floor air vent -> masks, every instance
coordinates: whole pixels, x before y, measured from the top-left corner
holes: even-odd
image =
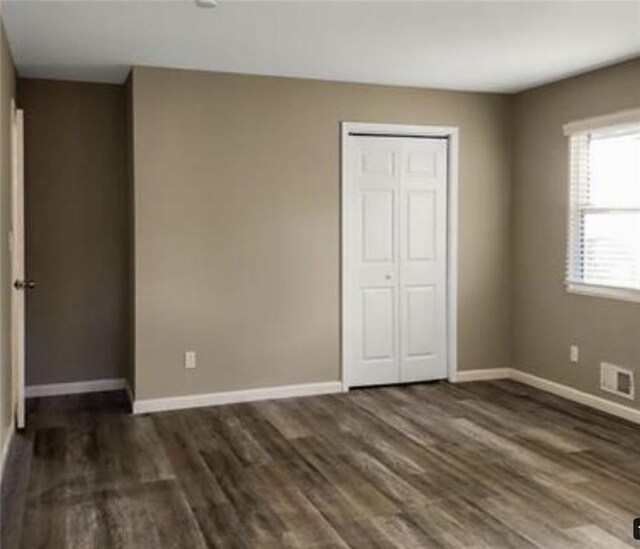
[[[601,363],[601,390],[608,392],[630,399],[634,399],[634,379],[633,372],[612,364],[605,363]]]

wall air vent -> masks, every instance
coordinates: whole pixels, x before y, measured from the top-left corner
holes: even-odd
[[[603,391],[609,392],[628,399],[634,399],[635,390],[634,383],[634,375],[632,371],[622,368],[618,366],[606,363],[601,363],[601,367],[600,386]]]

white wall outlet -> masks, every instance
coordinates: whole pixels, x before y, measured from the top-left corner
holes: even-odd
[[[187,351],[185,354],[185,369],[195,369],[196,367],[196,352],[194,351]]]
[[[570,346],[570,361],[573,363],[578,363],[579,359],[579,347],[574,344]]]

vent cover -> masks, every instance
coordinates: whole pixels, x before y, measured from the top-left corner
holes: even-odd
[[[600,386],[603,391],[609,392],[625,398],[634,399],[634,376],[632,371],[622,368],[618,366],[606,363],[601,363],[601,381]]]

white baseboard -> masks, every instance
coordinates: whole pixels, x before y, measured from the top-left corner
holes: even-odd
[[[343,387],[340,381],[323,382],[234,391],[161,398],[133,400],[133,413],[137,414],[220,405],[274,399],[278,399],[336,393],[343,392]]]
[[[640,424],[640,410],[594,395],[576,389],[571,387],[512,368],[496,368],[494,369],[486,369],[459,371],[454,381],[459,382],[505,379],[510,379],[556,395],[612,415]]]
[[[483,381],[488,380],[505,379],[510,377],[512,369],[510,368],[491,368],[489,369],[463,370],[459,370],[452,381],[457,382]]]
[[[134,398],[134,394],[131,386],[128,381],[129,380],[125,380],[125,390],[126,390],[129,401],[132,407],[135,400]]]
[[[0,457],[0,485],[4,477],[5,468],[8,457],[10,447],[15,431],[14,419],[12,418],[10,426],[7,433],[6,439],[4,443]]]
[[[512,368],[510,379],[542,390],[562,397],[567,399],[636,423],[640,424],[640,410],[594,395],[580,391],[571,387],[536,376]]]
[[[104,379],[102,380],[95,380],[89,381],[39,385],[32,385],[26,386],[25,391],[26,398],[55,396],[107,391],[126,389],[126,381],[123,379]]]
[[[212,406],[244,402],[338,393],[343,391],[342,382],[334,381],[224,392],[152,399],[132,400],[134,414]],[[509,379],[528,385],[630,421],[640,424],[640,410],[594,395],[580,391],[571,387],[511,368],[493,368],[473,370],[458,371],[453,382],[464,382]],[[126,389],[132,398],[131,392],[124,379],[108,379],[83,382],[27,386],[26,391],[27,398],[85,393]],[[0,466],[4,468],[4,460],[8,451],[9,437],[3,449]]]

